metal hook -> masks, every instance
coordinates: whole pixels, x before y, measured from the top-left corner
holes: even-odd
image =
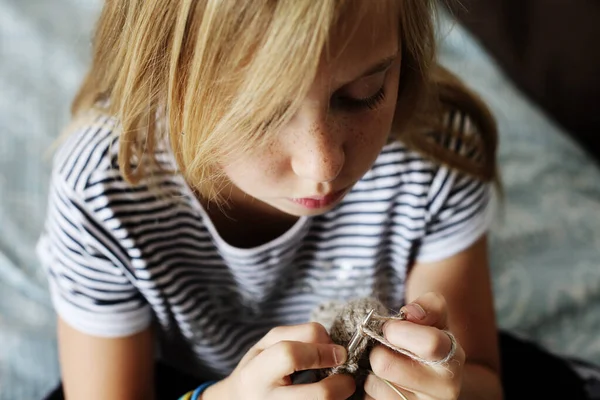
[[[347,349],[348,355],[348,359],[352,359],[354,356],[354,354],[365,337],[363,329],[370,321],[375,310],[371,309],[361,324],[357,328],[355,332],[349,342]]]

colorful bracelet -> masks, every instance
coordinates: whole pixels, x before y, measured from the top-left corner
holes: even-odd
[[[215,383],[217,383],[213,381],[209,381],[204,383],[199,386],[193,391],[190,391],[178,399],[180,400],[197,400],[201,397],[200,396],[207,388]]]

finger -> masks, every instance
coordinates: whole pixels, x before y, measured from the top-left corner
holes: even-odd
[[[249,363],[248,368],[260,370],[263,375],[272,383],[279,382],[284,378],[298,371],[315,369],[330,368],[344,363],[347,358],[347,354],[346,349],[342,346],[331,344],[303,343],[302,342],[282,341],[266,349],[258,355]]]
[[[355,391],[355,381],[350,375],[344,374],[337,374],[325,378],[319,382],[308,384],[303,384],[284,387],[276,389],[282,393],[278,398],[311,399],[319,399],[344,400],[350,397]],[[283,394],[285,391],[285,397]]]
[[[282,326],[271,329],[254,347],[261,350],[268,348],[281,341],[290,341],[310,343],[322,343],[326,344],[333,343],[325,327],[321,324],[312,322],[304,324],[288,326]]]
[[[313,322],[304,324],[278,327],[272,329],[247,352],[237,365],[240,366],[245,366],[250,360],[254,358],[265,349],[268,348],[281,341],[293,341],[311,343],[333,343],[327,331],[323,325]]]
[[[365,400],[370,399],[393,399],[404,400],[414,399],[413,393],[407,389],[394,384],[388,381],[387,383],[381,378],[371,373],[367,378],[364,385],[365,395]]]
[[[428,361],[435,362],[443,359],[448,355],[452,348],[452,342],[448,335],[443,331],[434,327],[418,325],[407,321],[391,321],[383,327],[384,337],[395,346],[413,353],[419,357]]]
[[[437,383],[440,379],[433,369],[419,363],[409,358],[401,356],[390,349],[384,346],[379,345],[374,347],[371,352],[369,358],[372,370],[376,377],[382,378],[387,380],[410,391],[428,393],[431,385]],[[375,389],[382,389],[377,384]],[[375,398],[379,398],[372,393],[370,392]]]
[[[422,325],[433,326],[440,329],[446,329],[448,322],[447,305],[443,296],[434,292],[430,292],[422,295],[412,302],[402,307],[401,310],[405,315],[407,320]]]
[[[385,379],[410,392],[429,395],[433,398],[448,398],[446,395],[460,386],[462,369],[460,364],[456,362],[451,362],[445,366],[440,366],[433,368],[403,356],[384,346],[380,345],[374,347],[370,354],[370,362],[373,373],[379,377]]]

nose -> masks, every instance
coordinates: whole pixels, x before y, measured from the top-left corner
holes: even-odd
[[[342,136],[339,131],[331,122],[323,121],[318,121],[312,123],[304,128],[298,126],[294,133],[295,139],[292,144],[291,155],[291,167],[295,174],[299,177],[319,183],[331,182],[337,178],[342,170],[345,162],[345,155],[343,144]]]

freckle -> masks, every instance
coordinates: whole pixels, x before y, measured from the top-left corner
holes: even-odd
[[[265,155],[271,155],[275,153],[274,148],[274,143],[273,145],[272,143],[265,147],[267,148],[265,149],[267,154]]]

